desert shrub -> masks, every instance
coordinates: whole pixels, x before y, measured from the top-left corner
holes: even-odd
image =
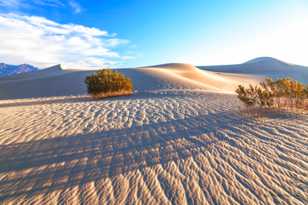
[[[279,90],[276,96],[279,100],[280,103],[280,97],[284,98],[284,106],[291,107],[298,106],[304,101],[305,97],[305,86],[302,84],[292,79],[288,78],[282,78],[284,79],[280,79],[275,82],[276,86]]]
[[[246,106],[251,107],[256,105],[257,103],[257,94],[258,96],[257,90],[258,88],[251,85],[250,84],[249,88],[245,88],[244,86],[240,85],[236,91],[237,95],[238,93],[238,98],[243,102],[244,102]]]
[[[308,107],[307,103],[308,99],[308,85],[305,85],[293,79],[289,78],[284,78],[273,81],[273,80],[269,78],[262,82],[256,86],[250,85],[247,89],[241,85],[239,85],[236,91],[240,100],[248,107],[258,107],[265,108],[263,107],[271,108],[275,107],[282,108],[304,108],[304,109]]]
[[[238,90],[237,88],[236,92],[238,95],[238,97],[246,106],[251,107],[261,106],[262,107],[269,107],[273,106],[274,102],[273,97],[273,92],[267,87],[257,86],[253,86],[251,85],[247,88],[246,88],[241,85],[239,85]]]
[[[306,85],[304,91],[304,95],[305,99],[308,99],[308,85]]]
[[[87,86],[87,90],[90,95],[95,98],[101,98],[105,97],[114,96],[128,95],[132,94],[133,86],[132,81],[127,77],[121,73],[110,69],[103,69],[98,71],[92,75],[86,77],[85,82]]]

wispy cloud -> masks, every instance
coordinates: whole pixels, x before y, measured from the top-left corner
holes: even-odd
[[[79,3],[75,0],[63,0],[65,1],[57,0],[30,0],[32,1],[26,0],[0,0],[0,7],[8,9],[16,9],[14,10],[29,8],[37,7],[41,6],[52,7],[64,8],[66,7],[71,8],[74,13],[80,13],[83,9]]]
[[[32,3],[38,5],[46,6],[57,7],[65,6],[66,5],[62,2],[64,1],[58,0],[33,0]]]
[[[71,24],[61,24],[47,19],[43,17],[12,14],[0,14],[0,40],[0,60],[9,63],[30,63],[42,67],[48,66],[60,63],[68,67],[82,67],[87,68],[91,67],[108,66],[116,64],[127,59],[116,51],[119,45],[127,45],[130,41],[115,37],[104,30],[89,27],[81,25]]]
[[[29,7],[32,5],[49,6],[56,7],[62,6],[66,5],[59,0],[32,0],[31,2],[26,0],[0,0],[0,6],[5,7],[14,8]]]
[[[17,7],[21,6],[21,1],[19,0],[0,0],[0,6],[3,7],[8,7],[12,8],[13,7]]]
[[[82,8],[80,4],[74,0],[70,0],[69,3],[70,7],[72,8],[73,12],[77,14],[81,12],[82,10]]]

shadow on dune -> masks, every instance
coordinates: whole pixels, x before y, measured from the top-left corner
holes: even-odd
[[[155,165],[183,159],[200,154],[209,146],[223,141],[230,144],[235,145],[235,142],[221,133],[221,130],[230,128],[247,122],[247,120],[229,112],[217,113],[183,119],[179,119],[136,127],[121,129],[89,134],[64,137],[56,137],[52,139],[47,139],[22,143],[0,146],[0,174],[13,173],[7,177],[0,179],[0,200],[3,200],[21,195],[31,196],[37,193],[47,193],[55,190],[68,188],[74,186],[82,185],[88,182],[97,180],[101,178],[114,176],[126,173],[133,170]]]
[[[55,75],[50,75],[49,71],[42,75],[41,74],[37,75],[34,73],[25,78],[23,77],[19,78],[18,75],[16,80],[4,80],[0,81],[0,100],[12,99],[23,99],[38,98],[60,96],[80,95],[84,95],[87,93],[86,86],[84,82],[85,78],[89,75],[93,73],[93,71],[61,71]],[[151,90],[164,89],[172,87],[171,84],[164,81],[158,77],[153,76],[137,69],[121,69],[120,72],[121,72],[133,80],[134,87],[141,91]]]

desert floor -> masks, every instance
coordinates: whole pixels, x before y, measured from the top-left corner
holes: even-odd
[[[136,92],[133,96],[106,99],[98,101],[94,101],[83,95],[4,100],[0,100],[0,204],[7,204],[304,204],[308,204],[308,115],[278,114],[262,120],[243,117],[239,111],[241,106],[235,95],[195,89],[170,88]]]

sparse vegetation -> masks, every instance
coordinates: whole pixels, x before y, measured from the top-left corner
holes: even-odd
[[[133,85],[131,80],[120,72],[114,71],[110,69],[103,69],[98,71],[94,74],[86,77],[85,82],[87,86],[88,93],[94,98],[97,99],[107,97],[116,96],[131,95],[133,90]]]
[[[284,78],[276,80],[275,81],[269,78],[262,82],[256,86],[250,85],[247,89],[241,85],[237,88],[236,93],[238,94],[238,98],[249,108],[275,108],[291,110],[308,110],[308,85],[305,85],[293,79],[289,78]]]

